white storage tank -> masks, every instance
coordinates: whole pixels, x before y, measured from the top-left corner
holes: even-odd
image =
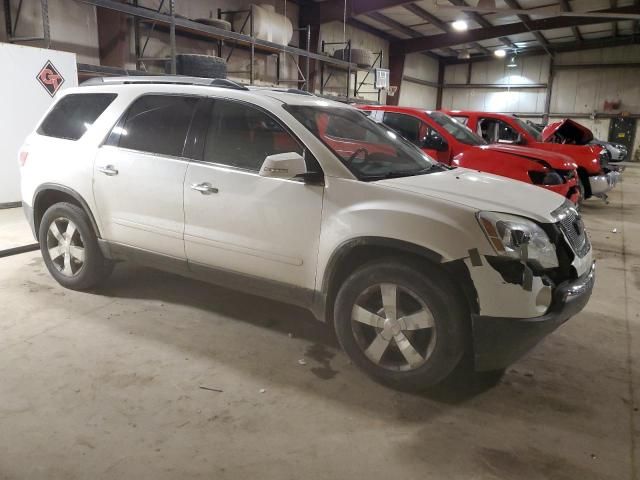
[[[264,40],[280,44],[288,45],[293,35],[293,28],[292,23],[289,18],[276,12],[274,5],[262,4],[251,4],[250,7],[253,13],[253,25],[255,37]],[[239,31],[243,24],[246,17],[237,16],[234,22],[234,30]],[[243,33],[248,34],[250,33],[248,21]]]

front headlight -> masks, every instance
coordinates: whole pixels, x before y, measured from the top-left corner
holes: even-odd
[[[559,267],[555,246],[550,240],[545,231],[534,222],[523,217],[501,213],[484,211],[477,214],[478,220],[486,236],[498,255],[530,262],[544,269]]]

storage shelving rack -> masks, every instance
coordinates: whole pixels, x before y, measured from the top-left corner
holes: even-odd
[[[19,0],[16,8],[15,19],[13,18],[11,6],[11,0],[4,0],[4,7],[5,25],[8,43],[43,41],[45,48],[50,48],[50,25],[48,11],[48,0],[40,0],[40,6],[42,21],[42,26],[43,36],[24,36],[20,37],[15,35],[21,16],[23,0]]]
[[[239,49],[250,51],[249,84],[254,84],[255,80],[253,65],[256,54],[277,55],[277,83],[293,82],[298,84],[299,88],[313,92],[313,86],[308,83],[311,59],[319,62],[321,73],[326,65],[351,72],[360,69],[356,64],[310,51],[311,30],[309,26],[301,28],[307,35],[306,50],[293,46],[279,44],[257,38],[253,35],[253,19],[250,11],[248,21],[250,28],[249,34],[231,31],[197,22],[176,15],[175,0],[168,0],[168,14],[161,11],[165,1],[161,2],[160,8],[156,10],[140,6],[133,0],[128,3],[111,0],[77,0],[77,1],[129,15],[134,18],[134,37],[137,68],[141,68],[141,62],[157,60],[171,61],[172,72],[175,72],[176,35],[202,40],[216,42],[218,53],[221,57],[223,45],[232,45],[232,50]],[[140,44],[142,27],[149,30],[168,31],[169,35],[170,56],[166,58],[144,58],[144,46]],[[289,54],[296,64],[299,78],[295,80],[284,80],[280,78],[280,54]],[[79,64],[79,71],[95,74],[113,75],[115,69],[92,65]],[[344,101],[351,101],[349,80],[351,75],[347,75],[346,96],[340,99]],[[294,60],[296,56],[305,59],[305,72],[300,67],[299,62]],[[134,74],[138,72],[121,70],[119,74]],[[233,13],[230,11],[219,11],[217,16]],[[321,96],[325,93],[321,84]],[[354,97],[358,94],[357,90]]]
[[[320,94],[324,96],[324,91],[329,81],[333,76],[334,72],[339,71],[346,72],[346,86],[347,92],[349,92],[352,72],[354,76],[353,95],[353,100],[357,101],[360,94],[377,94],[377,102],[380,103],[381,99],[381,90],[377,89],[372,91],[362,91],[362,86],[375,86],[375,83],[368,83],[367,80],[372,73],[374,73],[376,68],[382,68],[383,62],[383,51],[376,52],[375,57],[371,64],[365,67],[351,62],[351,55],[352,47],[351,40],[340,42],[327,42],[323,40],[321,43],[321,52],[328,57],[327,47],[339,45],[344,47],[347,52],[347,66],[330,65],[321,64],[320,71]],[[358,84],[358,72],[366,72],[364,77]],[[325,70],[328,74],[325,80]],[[349,93],[346,98],[349,99]]]

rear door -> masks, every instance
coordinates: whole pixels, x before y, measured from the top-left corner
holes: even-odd
[[[112,131],[105,144],[99,150],[94,166],[94,195],[101,224],[103,238],[109,241],[181,259],[185,258],[183,237],[184,221],[183,198],[183,184],[188,162],[182,156],[186,137],[197,101],[196,97],[148,94],[136,99]]]
[[[214,99],[201,104],[195,117],[192,141],[201,143],[201,148],[193,148],[194,161],[190,163],[186,174],[184,196],[185,220],[185,247],[191,270],[207,267],[234,272],[249,277],[271,280],[275,284],[289,284],[311,291],[314,287],[321,219],[324,186],[307,184],[302,181],[263,177],[258,174],[266,155],[296,151],[306,157],[308,170],[320,171],[320,167],[294,136],[275,118],[265,111],[245,102],[225,99]]]

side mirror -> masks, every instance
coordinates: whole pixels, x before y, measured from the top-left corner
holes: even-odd
[[[448,144],[443,138],[439,137],[428,136],[424,139],[423,143],[422,148],[430,149],[441,152],[442,151],[446,151],[448,148]]]
[[[298,152],[286,152],[284,153],[270,155],[266,157],[259,172],[259,176],[285,179],[291,179],[297,176],[303,175],[307,172],[305,160]]]

